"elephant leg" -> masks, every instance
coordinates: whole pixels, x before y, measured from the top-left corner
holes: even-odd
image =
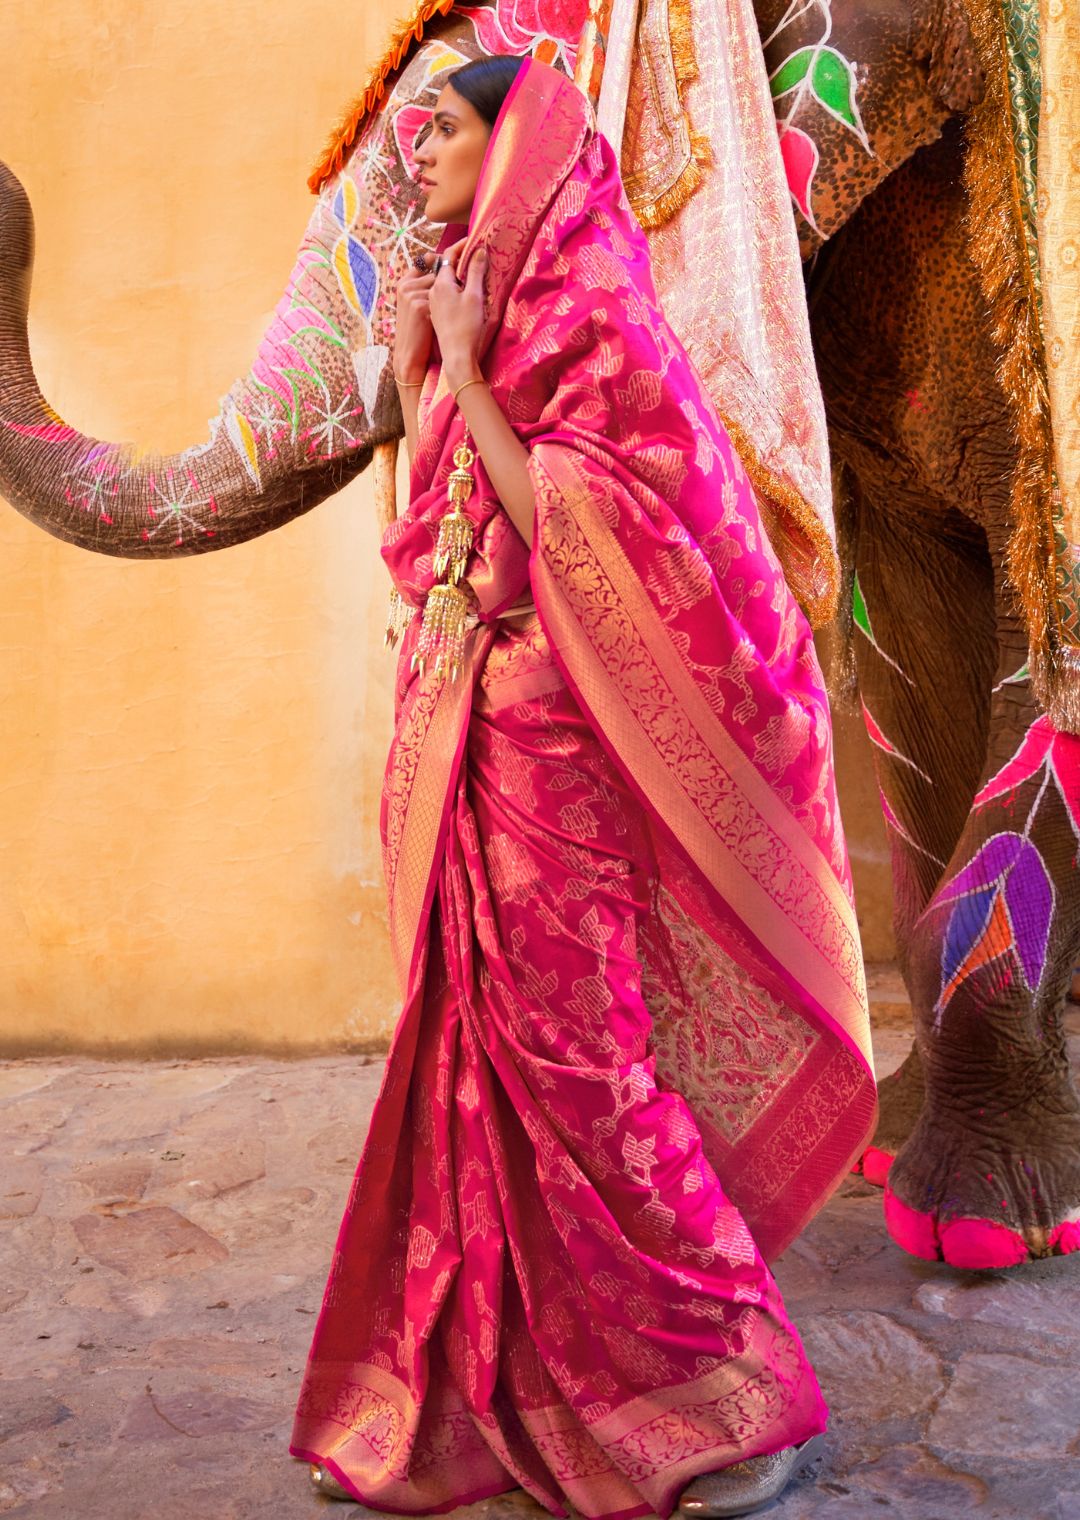
[[[1080,1249],[1080,1101],[1071,1079],[1061,1017],[1080,943],[1080,737],[1056,732],[1034,704],[1025,670],[1026,642],[1019,618],[1006,602],[997,611],[998,672],[990,703],[984,775],[945,871],[912,926],[905,947],[905,968],[913,1003],[917,1047],[925,1077],[925,1102],[914,1129],[890,1168],[885,1197],[886,1222],[894,1240],[913,1255],[968,1268],[995,1268]],[[958,671],[964,659],[955,637],[951,643]]]
[[[990,689],[993,683],[995,630],[993,573],[985,536],[977,525],[910,486],[874,481],[849,483],[855,512],[854,654],[863,716],[869,734],[892,857],[895,935],[902,973],[909,978],[906,952],[916,923],[930,901],[964,829],[985,759]],[[880,1118],[874,1139],[861,1160],[866,1180],[881,1186],[897,1152],[910,1136],[923,1106],[924,1078],[918,1044],[898,1070],[879,1083]],[[958,630],[958,608],[963,608],[963,631]]]

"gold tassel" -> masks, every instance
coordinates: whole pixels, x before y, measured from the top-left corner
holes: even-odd
[[[447,480],[447,495],[450,508],[440,519],[438,540],[433,561],[433,573],[441,579],[445,577],[454,586],[462,579],[474,539],[474,525],[461,509],[469,501],[475,482],[471,469],[476,457],[469,445],[469,437],[467,428],[465,438],[454,450],[453,458],[455,466]]]
[[[402,598],[396,586],[392,586],[390,592],[387,623],[384,635],[384,646],[391,648],[395,648],[407,627],[416,613],[416,609]]]
[[[438,541],[432,567],[436,576],[445,577],[450,584],[456,585],[462,578],[473,543],[474,527],[470,519],[460,512],[454,511],[445,514],[440,520]]]
[[[436,678],[447,676],[452,680],[456,680],[463,667],[466,624],[470,603],[467,593],[456,585],[441,584],[432,586],[425,603],[420,633],[410,666],[423,675],[430,664]]]

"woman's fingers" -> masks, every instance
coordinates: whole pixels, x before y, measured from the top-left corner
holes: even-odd
[[[484,276],[486,270],[487,256],[486,250],[482,245],[477,251],[470,264],[464,287],[467,291],[482,295]]]
[[[468,239],[463,237],[449,247],[443,254],[444,261],[449,264],[456,276],[459,258],[467,240]]]

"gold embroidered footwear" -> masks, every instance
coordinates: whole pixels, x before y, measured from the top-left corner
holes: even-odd
[[[678,1508],[681,1513],[699,1520],[719,1520],[751,1514],[773,1501],[797,1473],[823,1451],[824,1437],[819,1434],[796,1446],[736,1463],[711,1473],[702,1474],[691,1482],[680,1496]]]
[[[312,1463],[309,1468],[310,1479],[313,1486],[319,1493],[330,1499],[350,1501],[358,1503],[354,1496],[345,1489],[322,1464]]]

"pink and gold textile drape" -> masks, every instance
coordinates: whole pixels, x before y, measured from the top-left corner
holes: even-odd
[[[869,1111],[869,1037],[860,949],[833,782],[829,718],[809,633],[759,519],[750,483],[702,385],[656,302],[645,239],[630,214],[610,146],[593,131],[589,108],[561,74],[527,60],[493,134],[469,225],[465,259],[482,241],[487,248],[490,324],[484,369],[522,441],[529,445],[538,501],[538,532],[531,573],[532,592],[559,662],[610,751],[652,813],[670,878],[703,930],[697,956],[729,941],[734,921],[748,946],[749,980],[806,1022],[806,1043],[831,1061],[781,1124],[782,1101],[736,1144],[736,1172],[750,1151],[798,1153],[790,1138],[813,1113],[812,1165],[780,1170],[786,1205],[751,1223],[767,1254],[784,1244],[828,1191],[856,1148]],[[451,455],[463,425],[435,361],[424,392],[410,511],[390,529],[384,554],[408,600],[423,599]],[[499,508],[480,465],[474,507],[479,548],[469,575],[487,618],[514,602],[529,581],[524,547]],[[404,886],[416,853],[396,847],[388,850],[392,937],[404,982],[430,887]],[[391,821],[419,813],[411,763],[389,767]],[[468,705],[446,692],[415,697],[453,731],[449,709]],[[802,1067],[790,1076],[789,1098],[809,1079]],[[705,1091],[713,1085],[706,1064],[696,1081]]]
[[[762,528],[749,480],[693,368],[657,306],[644,237],[629,211],[614,156],[578,90],[549,66],[524,64],[493,131],[469,226],[466,260],[482,240],[488,251],[489,324],[481,354],[493,393],[530,453],[537,517],[531,557],[500,507],[480,462],[469,507],[477,537],[467,576],[480,604],[464,677],[447,685],[409,673],[416,622],[404,637],[383,820],[392,937],[406,1004],[335,1255],[298,1410],[293,1452],[318,1458],[374,1508],[413,1513],[443,1509],[519,1484],[557,1513],[568,1503],[596,1520],[670,1510],[692,1475],[802,1440],[824,1426],[821,1395],[765,1265],[821,1204],[869,1137],[875,1105],[861,961],[834,787],[827,705],[809,628]],[[420,606],[432,582],[432,551],[462,422],[435,357],[422,395],[409,510],[387,530],[383,552],[402,596]],[[513,615],[532,590],[536,612]]]

